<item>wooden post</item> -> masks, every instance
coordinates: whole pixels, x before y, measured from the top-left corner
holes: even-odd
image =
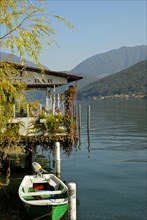
[[[47,86],[46,93],[46,101],[45,108],[48,109],[49,105],[48,100],[49,102],[48,98],[49,100],[48,95],[48,88]],[[41,110],[42,112],[42,109]]]
[[[27,103],[27,117],[29,117],[29,105]]]
[[[57,107],[59,110],[60,106],[60,88],[58,84],[57,91]]]
[[[55,113],[55,108],[56,100],[55,93],[56,91],[55,86],[54,84],[53,95],[52,106],[52,110],[53,116]]]
[[[68,184],[69,196],[69,208],[68,210],[69,220],[76,220],[76,184],[73,182],[72,182]]]
[[[58,92],[57,97],[57,108],[61,107],[60,106],[60,94]]]
[[[87,109],[87,131],[89,134],[90,130],[90,104]]]
[[[56,175],[59,179],[61,177],[60,168],[60,144],[61,143],[57,142],[55,144],[55,154],[56,168]]]
[[[41,109],[39,109],[41,113],[42,111],[42,105],[41,103],[39,108]]]
[[[78,127],[80,131],[81,128],[81,105],[79,105],[78,108]]]

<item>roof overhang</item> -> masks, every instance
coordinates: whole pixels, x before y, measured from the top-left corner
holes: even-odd
[[[48,87],[58,86],[65,85],[72,82],[77,81],[83,78],[83,77],[71,74],[68,74],[64,72],[61,72],[44,69],[43,71],[40,69],[36,67],[34,67],[24,66],[19,64],[11,63],[11,65],[19,71],[19,74],[13,77],[11,73],[11,78],[12,83],[14,83],[19,80],[20,81],[26,83],[28,89],[31,88],[37,88],[44,89]]]

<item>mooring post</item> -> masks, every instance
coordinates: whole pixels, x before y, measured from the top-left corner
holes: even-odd
[[[72,182],[68,184],[69,198],[69,207],[68,212],[69,220],[76,220],[76,184],[73,182]]]
[[[61,175],[60,170],[60,144],[61,143],[57,142],[55,144],[55,154],[56,168],[56,175],[59,179]]]
[[[81,128],[81,105],[78,105],[78,127],[80,131]]]
[[[87,131],[89,135],[90,129],[90,104],[87,109]]]

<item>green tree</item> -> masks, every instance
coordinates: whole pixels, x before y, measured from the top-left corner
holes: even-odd
[[[19,54],[23,65],[26,66],[25,57],[26,56],[34,61],[43,72],[43,67],[38,58],[43,49],[42,40],[49,47],[53,44],[59,46],[55,39],[55,36],[58,32],[52,28],[49,22],[50,18],[52,17],[68,26],[69,28],[73,29],[72,24],[64,18],[60,16],[52,14],[47,12],[46,8],[47,1],[42,0],[38,1],[24,0],[10,0],[8,1],[4,0],[0,1],[1,30],[0,41],[0,45],[2,49],[7,49],[10,53],[15,54]],[[25,100],[25,86],[20,83],[13,85],[9,79],[15,74],[16,76],[19,72],[11,62],[6,62],[1,60],[0,63],[0,119],[0,159],[2,158],[5,150],[4,138],[8,135],[10,136],[10,132],[9,135],[6,130],[3,129],[5,124],[11,119],[12,115],[12,106],[16,98],[20,97],[20,93],[24,102]],[[13,141],[15,136],[13,131],[12,135]]]

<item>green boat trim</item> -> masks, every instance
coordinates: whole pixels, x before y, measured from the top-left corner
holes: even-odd
[[[68,209],[68,204],[59,205],[55,206],[45,206],[47,207],[43,206],[44,207],[40,206],[32,206],[31,204],[31,206],[27,204],[24,204],[27,211],[33,215],[37,216],[38,217],[47,217],[48,220],[60,220],[67,211]]]

